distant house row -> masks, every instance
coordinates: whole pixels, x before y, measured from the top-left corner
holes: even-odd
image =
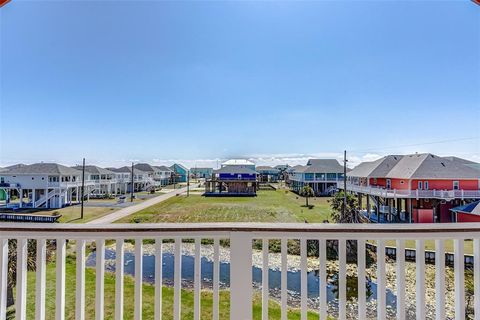
[[[29,165],[16,165],[0,169],[0,200],[6,200],[6,207],[59,208],[72,203],[77,203],[81,200],[82,174],[82,166],[70,167],[55,163],[38,163]],[[132,167],[126,166],[119,168],[103,168],[92,165],[85,166],[84,194],[86,198],[110,195],[124,194],[133,191],[137,192],[161,188],[166,185],[187,181],[188,169],[180,164],[175,164],[169,167],[163,166],[155,166],[145,163],[134,164],[133,174]],[[9,201],[13,193],[21,200],[14,204]]]
[[[480,164],[456,157],[442,157],[426,153],[424,154],[396,155],[389,155],[375,161],[362,163],[348,173],[347,191],[357,195],[361,203],[365,198],[367,213],[375,220],[381,222],[418,222],[422,223],[443,222],[480,222],[480,214],[475,214],[475,209],[467,204],[480,200]],[[339,182],[339,188],[344,189],[343,183]]]

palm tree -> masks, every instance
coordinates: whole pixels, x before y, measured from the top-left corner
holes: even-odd
[[[345,192],[341,191],[336,193],[332,199],[328,200],[330,204],[332,211],[332,218],[334,222],[339,223],[364,223],[369,222],[367,218],[362,214],[361,214],[358,203],[357,198],[352,195],[347,193],[347,206],[344,212],[344,193]]]
[[[305,207],[309,207],[309,205],[308,201],[309,197],[313,197],[314,195],[313,189],[310,186],[306,185],[300,191],[300,195],[304,197],[305,197],[306,203]]]

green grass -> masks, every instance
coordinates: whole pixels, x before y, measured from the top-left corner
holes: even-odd
[[[205,197],[200,195],[180,196],[175,197],[140,211],[117,222],[126,223],[137,221],[142,223],[169,222],[282,222],[302,222],[306,220],[311,223],[320,222],[330,219],[330,208],[326,198],[310,198],[308,203],[315,206],[311,209],[304,207],[305,199],[289,191],[283,190],[275,191],[259,191],[256,197]]]
[[[75,319],[75,263],[67,257],[66,270],[66,281],[65,319]],[[56,272],[54,263],[49,263],[46,269],[46,319],[55,319],[55,293],[55,278]],[[95,269],[86,267],[85,297],[86,319],[94,319],[95,313]],[[115,310],[115,274],[105,272],[105,319],[113,319]],[[124,276],[124,319],[134,319],[134,279],[130,276]],[[143,284],[143,319],[153,319],[154,309],[154,286],[149,284]],[[192,290],[182,290],[182,319],[193,319],[194,296]],[[163,287],[163,302],[162,306],[163,314],[163,319],[173,319],[173,289],[169,287]],[[201,310],[202,319],[212,319],[212,291],[202,291]],[[229,319],[229,292],[223,289],[220,293],[220,319]],[[27,319],[35,319],[35,289],[27,292]],[[261,319],[261,298],[256,292],[253,302],[253,319]],[[274,301],[269,302],[269,319],[280,319],[280,305]],[[35,272],[28,272],[28,288],[35,288]],[[288,319],[300,319],[300,313],[296,308],[289,310]],[[309,311],[308,319],[318,319],[318,314]]]

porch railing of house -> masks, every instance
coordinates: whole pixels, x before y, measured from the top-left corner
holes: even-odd
[[[350,191],[363,193],[386,198],[414,198],[418,199],[425,198],[434,198],[446,200],[453,199],[480,199],[480,190],[409,190],[389,189],[373,186],[361,186],[353,184],[347,182],[347,190]],[[344,190],[344,183],[340,181],[337,183],[337,187]]]
[[[396,240],[397,252],[404,252],[406,240],[416,240],[417,258],[415,264],[416,280],[415,301],[406,301],[405,254],[399,254],[396,259],[396,315],[398,319],[406,319],[406,302],[416,305],[416,319],[426,319],[425,240],[435,240],[437,258],[435,262],[435,281],[436,319],[445,319],[446,298],[445,263],[445,240],[453,240],[455,249],[454,274],[455,319],[465,319],[464,240],[473,238],[474,256],[474,301],[475,319],[480,320],[480,223],[458,224],[379,225],[369,224],[264,224],[242,223],[201,224],[89,225],[55,224],[49,225],[10,223],[0,224],[0,320],[6,319],[7,274],[9,239],[17,240],[16,254],[17,260],[15,310],[17,320],[26,320],[27,305],[27,244],[29,239],[36,239],[36,285],[28,288],[35,291],[35,319],[45,319],[46,279],[46,240],[54,239],[56,244],[56,319],[64,319],[65,312],[66,276],[66,240],[76,249],[75,309],[76,319],[85,319],[85,272],[86,244],[94,241],[96,248],[96,262],[95,319],[104,319],[104,286],[106,240],[115,240],[116,244],[115,319],[123,319],[124,301],[123,293],[124,283],[124,241],[133,239],[135,260],[134,319],[142,319],[142,272],[143,240],[153,239],[155,243],[155,288],[154,319],[160,319],[162,312],[162,267],[163,240],[170,239],[174,242],[173,316],[175,320],[181,319],[182,311],[181,297],[182,293],[182,240],[194,239],[194,319],[201,319],[201,239],[213,239],[213,319],[219,319],[220,312],[219,305],[219,257],[220,239],[228,239],[230,256],[230,320],[251,320],[253,288],[252,281],[252,240],[259,240],[263,243],[262,256],[262,270],[268,270],[269,261],[268,240],[275,239],[281,240],[281,285],[279,299],[282,319],[287,319],[287,265],[287,240],[295,239],[300,241],[300,309],[301,319],[307,319],[307,241],[315,241],[319,244],[318,261],[319,305],[316,311],[321,319],[327,319],[327,242],[338,240],[338,319],[347,319],[347,241],[356,240],[357,271],[359,279],[366,279],[366,242],[375,241],[377,248],[376,286],[377,294],[376,314],[378,319],[387,319],[386,286],[387,282],[385,249],[387,240]],[[354,318],[365,319],[367,311],[367,293],[365,281],[358,281],[358,313]],[[268,319],[268,302],[270,297],[268,272],[262,272],[262,319]]]

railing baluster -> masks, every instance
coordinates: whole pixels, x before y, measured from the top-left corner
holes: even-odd
[[[155,301],[154,303],[155,307],[154,316],[155,320],[160,320],[162,317],[162,305],[163,303],[162,298],[163,270],[163,252],[162,248],[163,240],[164,239],[158,238],[155,241]]]
[[[7,288],[8,266],[8,239],[0,239],[0,320],[6,320],[6,315],[7,293]]]
[[[287,239],[282,237],[281,242],[281,320],[287,320],[287,280],[288,270],[287,257],[288,252],[287,247]]]
[[[465,292],[464,269],[464,239],[454,239],[454,248],[455,252],[454,259],[454,266],[455,288],[455,320],[461,320],[465,319]]]
[[[301,280],[301,320],[307,320],[307,312],[308,308],[307,304],[308,298],[307,273],[307,250],[306,239],[302,238],[300,241],[300,246],[301,260],[300,264]]]
[[[116,280],[115,281],[115,320],[123,320],[123,316],[124,286],[124,239],[116,239],[116,249],[115,276]]]
[[[439,320],[445,319],[445,253],[444,240],[438,238],[435,242],[435,287],[436,309],[435,311],[436,315],[436,319]]]
[[[385,240],[381,239],[382,240],[377,240],[377,319],[381,320],[386,319],[386,280],[385,257]]]
[[[327,319],[327,281],[326,250],[327,252],[326,244],[326,240],[322,239],[319,239],[319,315],[321,320]]]
[[[20,320],[26,320],[26,301],[27,279],[27,239],[17,239],[17,269],[16,296],[15,315],[15,319]]]
[[[365,272],[366,264],[366,255],[365,240],[357,240],[357,266],[358,272],[357,270],[358,276],[358,319],[366,319],[366,270]]]
[[[180,320],[181,318],[181,264],[182,252],[181,248],[182,240],[181,238],[175,238],[174,251],[174,304],[174,320]]]
[[[105,256],[105,240],[99,238],[96,242],[96,285],[95,308],[95,320],[103,320],[104,316],[104,288]]]
[[[85,320],[85,248],[86,240],[77,240],[76,247],[76,313],[75,320]]]
[[[219,318],[219,280],[220,276],[219,255],[219,239],[215,237],[214,242],[214,249],[213,282],[213,318],[214,320],[218,320]]]
[[[201,310],[201,290],[202,286],[201,271],[201,238],[195,238],[195,262],[194,271],[194,320],[200,320]]]
[[[474,247],[474,308],[475,320],[480,320],[480,239],[478,238],[474,239],[473,243]]]
[[[56,254],[56,313],[56,320],[63,320],[65,317],[65,265],[66,247],[66,243],[65,239],[56,239],[56,246],[57,247]]]
[[[262,263],[262,320],[268,320],[268,316],[269,312],[268,308],[269,304],[269,239],[262,239],[262,258],[263,256]]]
[[[35,319],[40,320],[45,320],[45,298],[46,276],[46,239],[37,239],[36,265],[36,287],[35,310]]]
[[[396,289],[397,300],[396,313],[397,319],[401,320],[405,320],[405,308],[406,310],[405,303],[406,290],[405,281],[405,240],[397,240],[396,243],[396,283],[397,291]]]
[[[346,319],[346,243],[345,239],[339,239],[338,242],[338,253],[339,265],[338,288],[338,295],[339,311],[338,309],[339,315],[339,319],[342,320]]]
[[[416,320],[425,320],[425,252],[424,239],[420,240],[416,240]]]
[[[135,275],[134,298],[134,316],[135,320],[142,320],[142,287],[143,281],[142,283],[143,277],[143,254],[142,239],[135,239]]]
[[[230,259],[231,263],[230,268],[230,320],[248,320],[252,319],[252,242],[251,235],[247,232],[232,232],[230,240]]]

